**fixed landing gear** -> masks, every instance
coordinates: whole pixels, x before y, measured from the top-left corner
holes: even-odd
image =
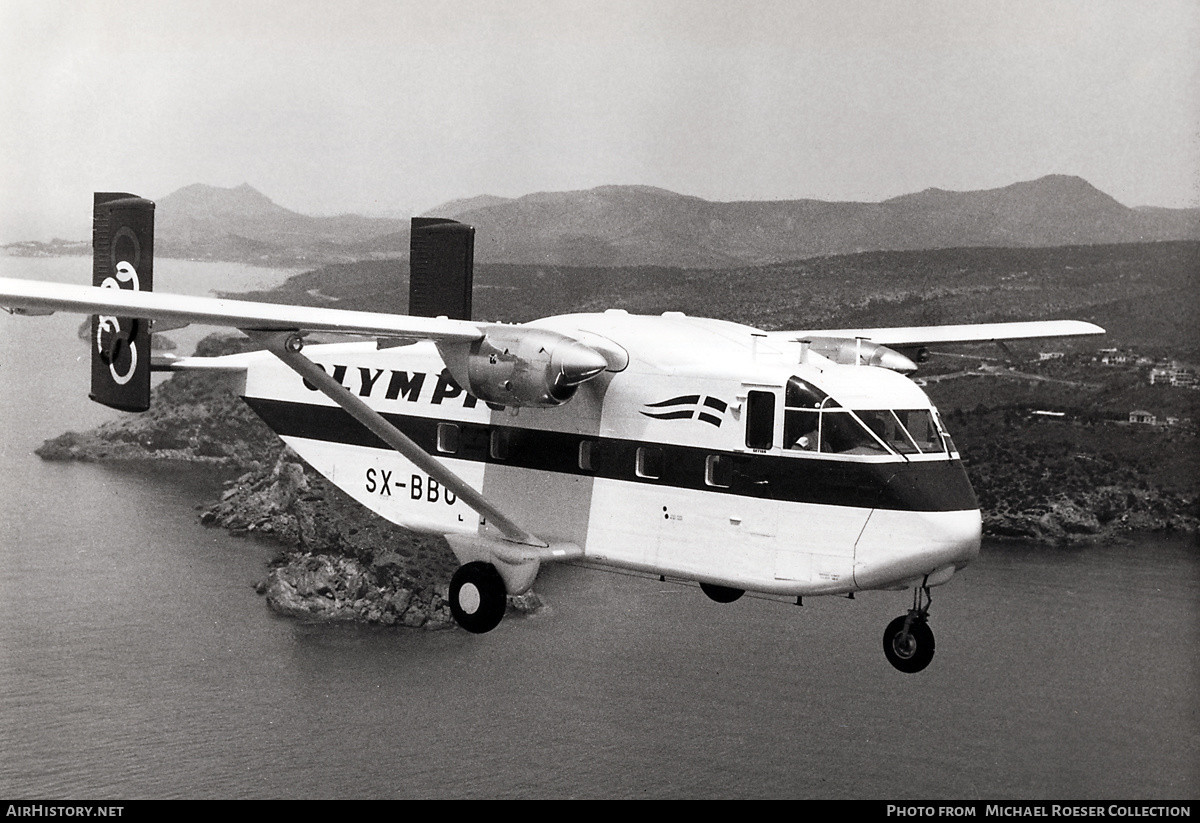
[[[449,589],[449,601],[452,614],[456,622],[467,631],[478,634],[486,633],[496,627],[504,616],[507,605],[507,591],[503,580],[493,565],[480,561],[474,561],[461,566],[452,577]]]
[[[701,582],[699,584],[702,591],[712,600],[719,603],[730,603],[736,601],[745,593],[744,590],[719,585]]]
[[[926,668],[933,658],[935,649],[934,635],[927,622],[931,598],[928,587],[923,586],[914,590],[914,604],[907,614],[891,621],[885,630],[883,640],[884,653],[890,663],[898,670],[907,673],[916,673]],[[921,606],[923,592],[925,603]]]

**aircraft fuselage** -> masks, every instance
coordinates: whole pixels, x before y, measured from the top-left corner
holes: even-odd
[[[941,584],[979,553],[980,512],[959,458],[925,394],[906,377],[881,368],[835,364],[793,342],[782,343],[746,326],[673,314],[653,318],[614,312],[549,318],[532,324],[583,340],[606,355],[610,369],[582,385],[570,402],[551,408],[489,406],[462,389],[452,378],[436,345],[427,341],[386,349],[360,343],[306,347],[304,355],[532,533],[578,547],[589,562],[746,590],[793,596]],[[246,365],[244,399],[298,454],[351,496],[388,520],[417,530],[441,534],[494,534],[477,513],[267,353],[232,356]]]

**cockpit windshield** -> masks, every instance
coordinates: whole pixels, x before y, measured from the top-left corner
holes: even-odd
[[[931,409],[886,409],[852,410],[842,407],[836,400],[806,381],[794,377],[789,379],[785,395],[785,446],[790,449],[843,455],[888,455],[947,454],[946,436]]]

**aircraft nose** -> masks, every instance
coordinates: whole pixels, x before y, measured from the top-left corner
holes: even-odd
[[[557,384],[561,386],[576,386],[596,376],[605,370],[608,365],[607,360],[596,350],[576,341],[563,341],[554,347],[551,359],[551,365],[559,374]]]
[[[979,554],[981,542],[981,517],[979,509],[942,512],[921,512],[877,509],[872,512],[855,546],[855,584],[861,588],[902,588],[919,584],[921,578],[939,571],[938,584],[948,580],[953,571],[964,567]]]

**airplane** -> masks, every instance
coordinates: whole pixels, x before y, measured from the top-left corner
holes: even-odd
[[[696,584],[712,601],[731,603],[747,592],[802,602],[805,596],[912,590],[912,607],[887,625],[882,641],[886,659],[901,673],[922,672],[934,656],[935,640],[928,623],[931,594],[979,555],[982,517],[958,451],[935,406],[909,376],[936,344],[1104,334],[1096,324],[1067,320],[898,328],[772,331],[674,312],[644,317],[619,310],[549,317],[517,325],[471,319],[474,228],[446,218],[413,218],[409,315],[402,315],[166,294],[153,292],[154,202],[130,194],[100,191],[94,195],[93,286],[0,279],[0,304],[16,315],[70,312],[92,315],[91,400],[129,412],[150,408],[150,371],[214,370],[233,374],[242,399],[307,463],[374,513],[409,529],[444,536],[460,564],[449,584],[449,604],[458,626],[481,635],[500,624],[508,597],[529,591],[543,563],[566,562]],[[150,356],[151,324],[173,328],[190,322],[238,328],[261,344],[263,350],[210,358]],[[350,335],[362,341],[306,345],[306,337],[323,331]]]

